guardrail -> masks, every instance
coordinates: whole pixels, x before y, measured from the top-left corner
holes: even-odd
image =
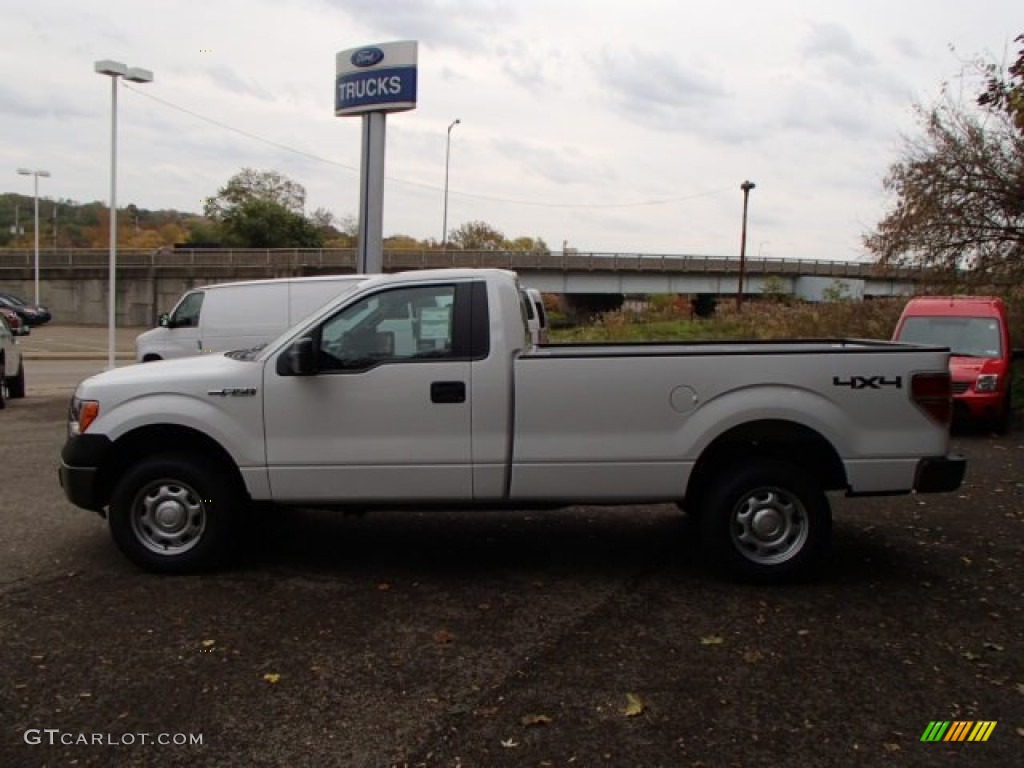
[[[735,274],[739,271],[740,258],[715,256],[623,253],[525,252],[521,251],[389,250],[385,249],[383,263],[386,271],[451,267],[511,269],[515,271],[701,273]],[[171,268],[216,266],[221,267],[268,267],[292,271],[329,269],[355,270],[356,254],[354,249],[160,249],[156,251],[125,249],[117,251],[119,267]],[[833,277],[920,279],[928,272],[919,268],[891,268],[872,263],[754,257],[745,259],[745,270],[748,275],[803,275]],[[99,268],[108,266],[109,251],[105,249],[59,249],[40,251],[40,269],[70,270]],[[33,251],[0,249],[0,269],[34,268]]]

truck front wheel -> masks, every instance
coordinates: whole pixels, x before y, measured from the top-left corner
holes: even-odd
[[[166,454],[147,458],[126,472],[117,484],[111,497],[109,523],[115,543],[129,559],[146,570],[168,573],[183,573],[207,569],[217,564],[226,549],[233,516],[242,499],[225,473],[218,473],[219,467],[174,454]]]
[[[713,565],[746,581],[773,582],[809,577],[814,574],[827,552],[831,535],[831,512],[827,498],[820,486],[809,473],[789,463],[766,459],[753,459],[732,466],[716,476],[708,485],[702,499],[701,534],[705,551],[713,560]]]

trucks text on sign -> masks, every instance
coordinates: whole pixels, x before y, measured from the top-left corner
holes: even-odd
[[[415,109],[417,96],[417,41],[401,41],[346,50],[338,53],[336,59],[335,110],[336,117],[378,111],[385,112]]]

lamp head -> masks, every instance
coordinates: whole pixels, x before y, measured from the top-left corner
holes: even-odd
[[[99,60],[94,63],[94,72],[110,76],[125,76],[129,70],[124,63],[111,60]]]
[[[153,73],[149,70],[137,67],[130,67],[124,76],[127,81],[138,83],[147,83],[152,82],[154,78]]]

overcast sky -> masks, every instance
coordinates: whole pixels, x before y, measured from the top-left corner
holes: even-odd
[[[93,72],[94,60],[113,59],[154,71],[155,82],[120,89],[118,204],[195,211],[241,167],[278,170],[307,187],[307,210],[323,206],[341,217],[357,214],[361,118],[333,116],[335,54],[341,50],[402,39],[419,41],[418,108],[388,117],[384,233],[441,240],[446,131],[452,121],[448,228],[481,219],[510,236],[540,236],[555,250],[565,242],[581,251],[727,255],[739,253],[743,180],[752,180],[747,255],[851,260],[865,257],[860,240],[886,210],[881,181],[898,154],[901,134],[916,133],[912,105],[934,103],[944,82],[970,93],[963,62],[979,53],[1003,60],[1016,51],[1012,38],[1024,31],[1021,0],[734,0],[724,3],[677,0],[381,0],[41,0],[4,2],[0,90],[0,157],[10,173],[0,190],[32,194],[32,180],[14,173],[19,166],[47,169],[53,176],[40,182],[41,196],[109,202],[110,79]]]

